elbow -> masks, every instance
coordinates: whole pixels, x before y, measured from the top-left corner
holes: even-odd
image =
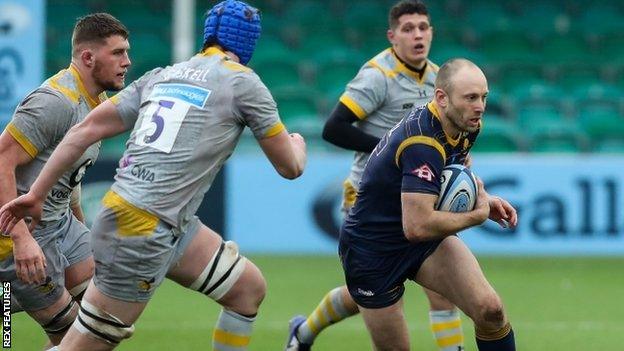
[[[412,225],[410,226],[404,226],[403,231],[404,229],[404,234],[408,241],[416,243],[426,241],[430,239],[430,235],[428,233],[427,229],[422,225]]]
[[[303,174],[303,166],[297,165],[292,165],[288,167],[282,167],[278,168],[278,173],[284,178],[291,180],[293,180],[299,177]]]

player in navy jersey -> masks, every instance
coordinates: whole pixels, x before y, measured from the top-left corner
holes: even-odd
[[[485,278],[473,254],[456,235],[460,231],[480,224],[489,218],[504,226],[517,224],[516,210],[506,200],[487,194],[480,179],[478,197],[474,210],[463,213],[442,212],[434,210],[440,189],[440,175],[445,165],[463,163],[480,130],[488,89],[485,74],[473,63],[464,59],[453,59],[443,65],[438,72],[433,101],[424,106],[416,108],[386,134],[373,151],[365,167],[354,207],[348,214],[340,236],[339,251],[349,292],[359,307],[377,350],[409,350],[409,334],[403,312],[402,296],[404,291],[404,282],[409,279],[448,298],[474,321],[477,344],[481,351],[495,350],[500,351],[515,350],[514,335],[499,297]]]

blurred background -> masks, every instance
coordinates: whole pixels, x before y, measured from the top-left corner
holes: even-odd
[[[521,350],[616,350],[623,343],[624,277],[620,272],[624,259],[624,94],[624,1],[527,0],[494,1],[426,0],[435,33],[430,58],[439,65],[451,57],[468,57],[484,69],[490,84],[484,127],[473,150],[474,168],[491,192],[510,199],[520,212],[520,224],[516,231],[502,230],[491,223],[459,234],[484,263],[484,269],[507,303]],[[237,150],[220,175],[197,214],[225,237],[238,242],[243,252],[256,260],[270,280],[264,319],[259,319],[255,350],[280,350],[290,314],[310,311],[327,290],[343,282],[336,251],[336,234],[340,221],[341,183],[348,174],[353,155],[321,140],[322,126],[347,84],[365,62],[389,46],[386,36],[388,10],[396,1],[380,0],[313,1],[307,0],[251,0],[262,12],[263,31],[250,65],[271,90],[287,129],[304,134],[309,148],[308,168],[300,180],[280,180],[250,134],[245,132]],[[110,12],[130,29],[132,66],[126,84],[149,70],[191,57],[201,46],[204,12],[217,1],[123,0],[0,0],[0,128],[9,122],[14,106],[43,80],[69,65],[72,29],[77,17],[93,12]],[[136,337],[119,349],[198,349],[209,340],[181,342],[180,335],[208,335],[217,311],[198,296],[209,320],[190,324],[181,296],[195,296],[172,285],[164,285],[156,303],[141,320]],[[126,134],[104,141],[99,160],[87,173],[83,187],[83,204],[90,219],[97,211],[102,194],[108,189],[127,138]],[[361,350],[370,348],[363,324],[355,318],[318,339],[318,350]],[[417,289],[410,288],[409,316],[415,344],[421,350],[435,350],[427,328],[425,303]],[[23,317],[23,329],[15,328],[16,340],[40,340],[41,333],[27,319]],[[160,321],[170,319],[186,332],[166,329]],[[468,321],[464,326],[469,341],[472,331]],[[306,291],[305,297],[293,295],[292,291]],[[466,350],[477,349],[468,341]]]

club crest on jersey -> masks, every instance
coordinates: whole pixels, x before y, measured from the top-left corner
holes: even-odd
[[[416,169],[411,172],[413,174],[419,178],[420,178],[429,182],[432,182],[435,177],[434,173],[433,173],[428,165],[424,164],[423,165]]]

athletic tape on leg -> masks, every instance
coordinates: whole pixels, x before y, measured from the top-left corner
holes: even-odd
[[[245,269],[245,257],[239,255],[238,246],[232,241],[222,242],[219,250],[213,256],[211,260],[195,282],[190,285],[190,288],[203,293],[215,300],[219,300],[231,289]]]
[[[103,311],[84,300],[83,300],[81,304],[80,310],[74,326],[83,334],[91,334],[111,344],[116,345],[122,340],[131,337],[134,331],[134,325],[126,325],[118,318]]]

